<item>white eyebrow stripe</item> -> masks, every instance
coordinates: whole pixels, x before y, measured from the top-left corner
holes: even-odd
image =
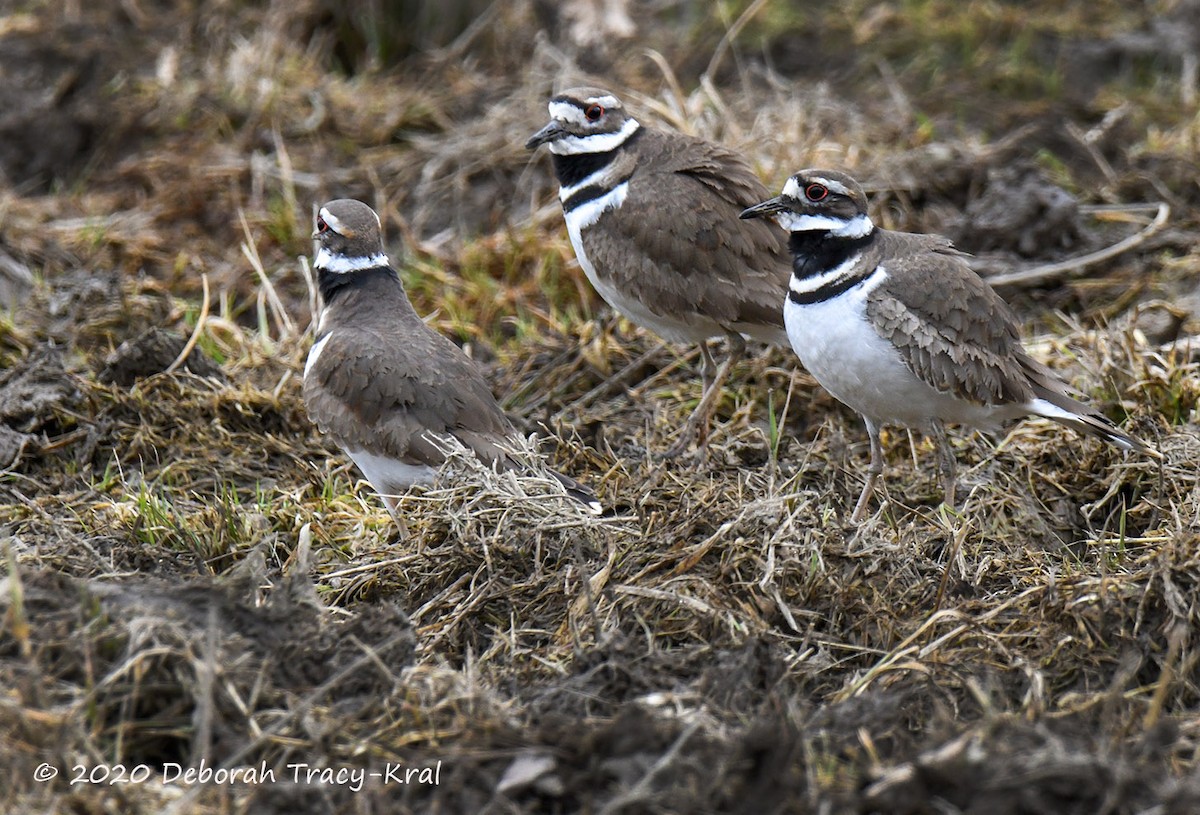
[[[344,225],[340,219],[330,213],[327,208],[322,207],[319,212],[319,217],[326,222],[330,229],[339,234],[344,234]]]
[[[548,107],[551,118],[568,120],[580,125],[586,125],[586,119],[584,111],[593,104],[601,105],[606,111],[620,108],[621,104],[618,99],[610,95],[592,97],[582,100],[582,104],[558,100],[549,102]]]
[[[343,222],[336,216],[332,215],[326,207],[321,207],[318,214],[320,218],[324,220],[331,229],[341,235],[349,236],[351,234],[346,232]],[[380,230],[382,230],[382,223],[378,214],[373,209],[369,209],[374,217]]]
[[[589,97],[585,102],[587,105],[598,104],[607,109],[611,109],[620,107],[620,101],[611,95],[597,97]]]
[[[826,187],[831,192],[849,197],[851,192],[845,185],[838,181],[821,177],[814,177],[812,180]]]
[[[816,183],[824,186],[833,193],[851,197],[850,191],[845,185],[838,181],[818,176],[813,176],[805,180],[809,184]],[[794,176],[787,179],[782,191],[784,196],[799,200],[806,197],[801,190],[798,178]]]

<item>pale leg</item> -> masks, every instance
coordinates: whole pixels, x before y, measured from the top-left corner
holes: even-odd
[[[867,478],[850,520],[851,524],[856,525],[862,522],[870,499],[875,489],[876,483],[883,469],[883,454],[881,442],[879,425],[871,419],[864,416],[864,421],[869,437],[871,458]]]

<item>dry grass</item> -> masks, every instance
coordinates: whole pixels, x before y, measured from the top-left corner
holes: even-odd
[[[1064,126],[1093,127],[1125,88],[1148,92],[1165,81],[1139,61],[1079,103],[1030,72],[1046,60],[996,38],[1014,25],[1002,9],[925,2],[860,14],[795,18],[773,4],[755,4],[735,45],[701,82],[730,19],[640,17],[639,48],[573,47],[564,28],[534,41],[534,7],[497,6],[520,50],[479,31],[404,59],[404,70],[337,74],[326,67],[343,40],[313,6],[230,7],[201,21],[205,47],[185,44],[147,20],[132,23],[157,50],[157,70],[130,73],[121,89],[137,121],[118,118],[77,180],[45,194],[3,191],[0,241],[40,275],[26,302],[0,325],[0,450],[12,450],[0,478],[0,540],[4,554],[0,727],[13,780],[0,797],[11,811],[889,811],[1186,812],[1198,806],[1197,590],[1200,579],[1200,442],[1194,235],[1199,225],[1194,115],[1134,100],[1120,127],[1083,145]],[[520,146],[540,124],[547,90],[586,78],[592,64],[647,117],[745,149],[772,187],[800,165],[843,164],[873,184],[880,220],[898,228],[953,229],[1010,165],[1055,182],[1083,203],[1170,202],[1173,221],[1144,244],[1057,285],[1004,291],[1029,324],[1029,346],[1105,411],[1164,452],[1163,468],[1043,422],[1022,422],[997,437],[955,433],[963,497],[957,510],[942,508],[932,451],[921,436],[887,433],[884,495],[863,527],[844,525],[868,457],[859,421],[798,370],[788,350],[763,350],[741,366],[721,399],[706,461],[660,462],[645,451],[665,449],[699,396],[695,350],[674,348],[606,313],[571,260],[547,167]],[[311,306],[306,240],[311,205],[334,195],[357,195],[380,210],[416,307],[482,361],[513,420],[543,441],[526,452],[591,484],[609,509],[600,519],[580,513],[545,477],[497,475],[457,455],[434,487],[403,499],[410,538],[401,541],[380,502],[306,420],[298,391]],[[157,782],[164,761],[196,766],[217,767],[442,765],[441,786],[167,785]],[[1038,265],[1109,245],[1145,222],[1078,217],[1078,246],[992,247],[980,266]],[[1107,3],[1091,20],[1043,8],[1037,36],[1083,39],[1132,21]],[[69,786],[71,764],[152,765],[155,784]],[[820,57],[840,31],[858,45],[812,82],[796,44],[805,33]],[[911,49],[914,31],[944,17],[954,59]],[[99,7],[76,15],[98,31],[132,13]],[[1054,109],[1027,131],[1005,125],[1033,109]],[[50,784],[32,780],[43,761],[65,771]],[[188,362],[163,374],[191,341]],[[52,23],[27,24],[52,39]]]

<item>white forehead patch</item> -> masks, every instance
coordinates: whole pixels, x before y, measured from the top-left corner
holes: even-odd
[[[553,120],[567,122],[582,127],[587,126],[587,122],[582,110],[574,104],[563,102],[555,102],[551,101],[548,106],[550,116]]]

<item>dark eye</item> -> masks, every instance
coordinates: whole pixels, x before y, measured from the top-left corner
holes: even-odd
[[[805,194],[808,199],[815,202],[823,200],[829,195],[829,190],[823,185],[816,183],[812,183],[805,188]]]
[[[329,230],[329,227],[325,220],[322,217],[318,216],[316,223],[316,227],[318,232],[323,233]]]
[[[599,120],[605,113],[605,109],[599,104],[592,104],[587,107],[585,111],[585,115],[588,121],[595,122]]]

